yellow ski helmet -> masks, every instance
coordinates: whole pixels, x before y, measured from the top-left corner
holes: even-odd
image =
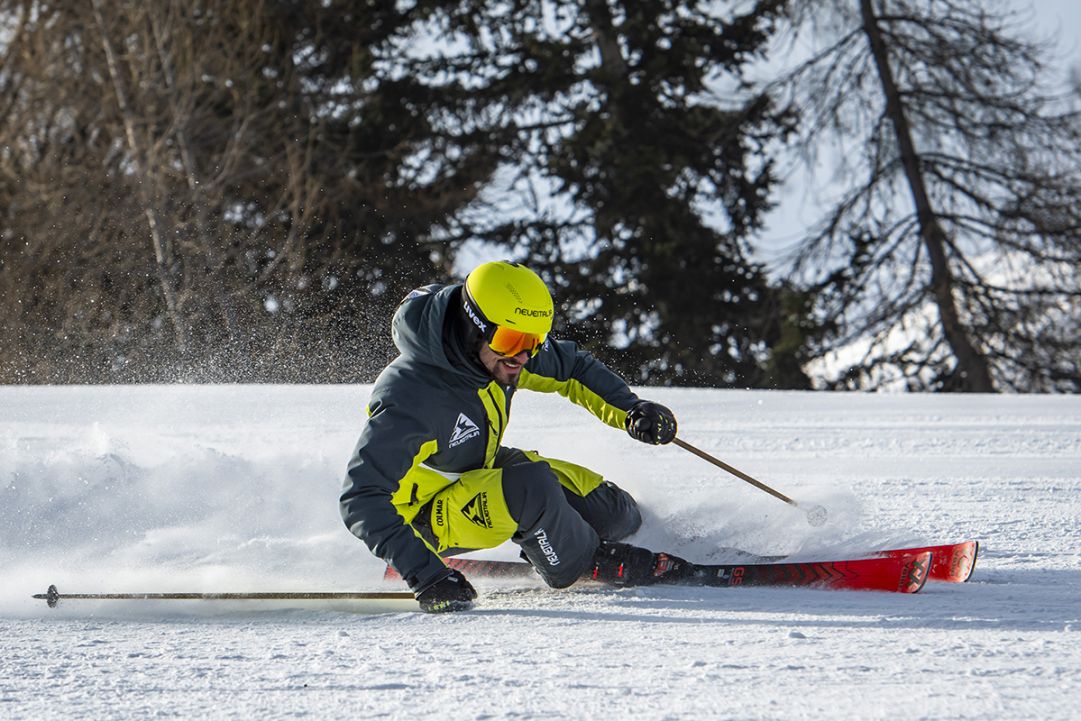
[[[539,351],[552,327],[554,308],[551,294],[541,278],[525,266],[509,261],[483,263],[468,274],[463,287],[463,309],[468,326],[475,328],[494,353],[509,357],[516,355],[524,350],[534,355]]]

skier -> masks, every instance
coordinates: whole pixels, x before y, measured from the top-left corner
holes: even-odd
[[[638,398],[620,377],[573,343],[550,337],[554,311],[549,289],[532,270],[512,262],[490,262],[473,269],[463,284],[426,286],[411,292],[401,303],[392,320],[392,337],[401,354],[380,373],[371,393],[367,420],[351,458],[339,503],[348,529],[404,577],[424,611],[439,612],[470,609],[477,592],[459,571],[448,568],[440,558],[469,550],[496,547],[510,538],[549,586],[563,588],[584,577],[620,585],[642,584],[675,577],[686,564],[680,559],[619,542],[639,529],[642,517],[629,493],[585,467],[500,444],[516,388],[559,393],[611,426],[626,430],[634,439],[651,444],[667,444],[676,437],[676,420],[668,407]]]

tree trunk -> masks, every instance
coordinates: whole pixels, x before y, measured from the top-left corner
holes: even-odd
[[[135,130],[135,120],[128,101],[123,81],[101,9],[101,0],[92,0],[93,15],[100,35],[110,77],[113,83],[129,149],[132,154],[132,164],[148,224],[155,257],[158,277],[169,318],[173,326],[178,348],[181,354],[186,354],[188,345],[187,332],[181,319],[175,291],[170,275],[157,205],[150,187],[151,180],[144,165],[142,152]]]
[[[939,312],[943,333],[957,361],[962,390],[970,392],[994,392],[988,361],[976,346],[960,318],[953,292],[953,279],[948,263],[946,252],[947,238],[931,204],[905,112],[889,61],[886,47],[871,0],[859,0],[864,33],[867,37],[886,100],[886,113],[893,126],[900,151],[902,164],[916,210],[921,236],[931,262],[931,291]]]
[[[163,31],[151,5],[147,18],[155,45],[169,97],[170,107],[173,117],[173,133],[194,207],[196,232],[204,257],[211,291],[214,295],[230,341],[237,342],[241,335],[236,311],[223,278],[223,264],[215,250],[215,239],[211,237],[209,218],[209,203],[206,196],[205,183],[197,176],[197,168],[186,128],[187,118],[178,101],[179,90]]]

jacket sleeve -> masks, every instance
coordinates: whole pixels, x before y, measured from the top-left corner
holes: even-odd
[[[639,400],[625,381],[586,351],[579,349],[575,343],[550,338],[535,357],[530,360],[521,372],[518,387],[533,391],[558,393],[586,409],[606,424],[619,429],[625,429],[627,411]]]
[[[415,591],[423,589],[447,574],[447,567],[405,521],[392,502],[392,496],[399,490],[402,480],[413,467],[437,451],[437,442],[418,419],[394,406],[375,402],[369,409],[370,414],[350,460],[340,500],[340,512],[348,529],[366,544],[374,554],[394,567]]]

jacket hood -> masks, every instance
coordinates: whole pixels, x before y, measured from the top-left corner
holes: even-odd
[[[459,322],[461,314],[457,312],[461,291],[461,285],[438,286],[432,285],[415,290],[408,295],[395,313],[392,322],[392,340],[404,359],[417,363],[434,366],[463,376],[483,386],[490,380],[479,361],[464,347],[466,335]]]

